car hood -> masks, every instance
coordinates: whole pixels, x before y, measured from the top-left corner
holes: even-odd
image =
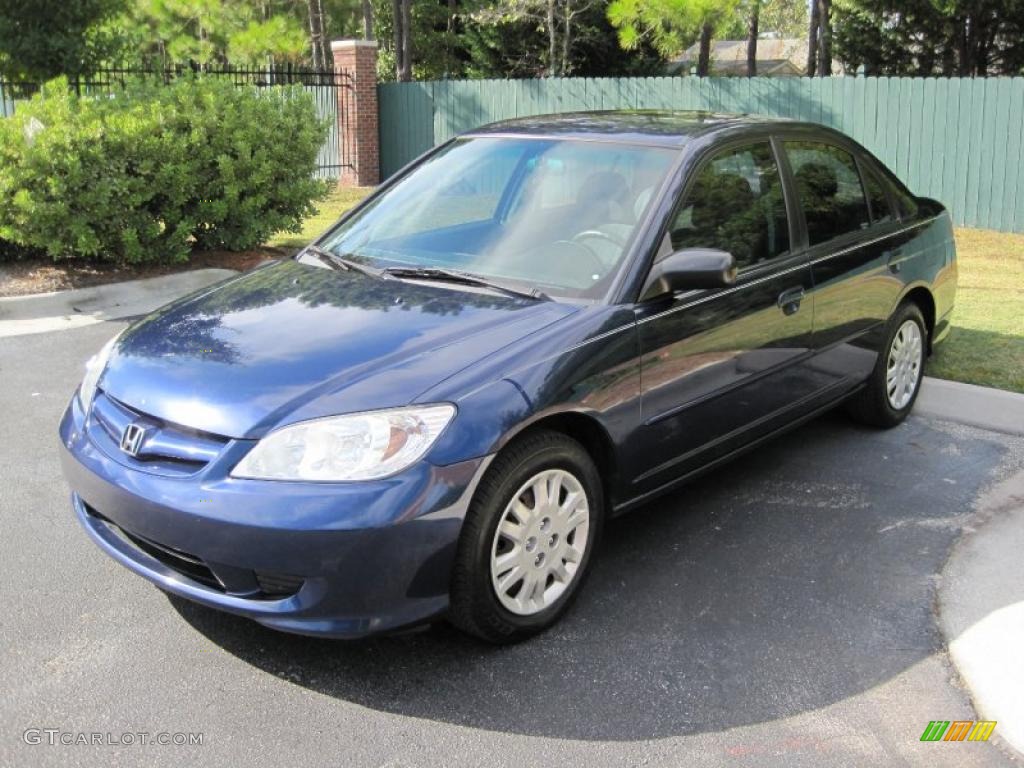
[[[421,393],[492,352],[518,340],[577,310],[574,305],[508,297],[487,292],[385,279],[288,261],[261,268],[173,303],[131,326],[117,341],[99,385],[104,392],[138,411],[184,426],[229,437],[258,437],[280,424],[328,415],[410,404]]]

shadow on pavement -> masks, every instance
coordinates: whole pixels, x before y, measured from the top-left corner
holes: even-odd
[[[210,640],[255,667],[318,692],[377,710],[501,732],[576,739],[637,740],[687,734],[774,720],[832,704],[884,682],[942,647],[933,617],[934,581],[980,487],[1000,461],[1004,446],[917,418],[890,432],[864,431],[831,414],[640,510],[610,522],[591,577],[572,612],[549,633],[518,646],[493,649],[440,624],[420,633],[355,642],[323,641],[277,633],[246,620],[171,598],[181,615]]]

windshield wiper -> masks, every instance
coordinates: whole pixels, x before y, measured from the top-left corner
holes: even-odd
[[[353,270],[369,276],[382,277],[382,271],[371,268],[356,261],[345,257],[316,245],[307,245],[299,254],[309,253],[317,258],[322,262],[336,269],[347,271]]]
[[[519,289],[497,281],[474,274],[445,268],[431,267],[396,266],[383,269],[384,274],[395,277],[452,282],[489,288],[509,295],[537,300],[547,301],[551,300],[550,296],[535,288],[528,290]]]

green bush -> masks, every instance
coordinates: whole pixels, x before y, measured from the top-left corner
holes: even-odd
[[[317,118],[312,100],[298,88],[275,88],[262,91],[212,79],[181,80],[171,85],[137,83],[109,96],[80,98],[70,93],[64,80],[53,81],[11,118],[0,120],[0,237],[26,248],[44,249],[54,259],[88,257],[124,262],[185,260],[192,246],[241,250],[257,245],[276,230],[297,230],[302,219],[314,213],[314,201],[326,194],[326,183],[311,178],[327,126]]]
[[[6,240],[0,239],[0,262],[11,262],[26,259],[39,258],[45,256],[45,252],[35,249],[31,249],[11,242]]]

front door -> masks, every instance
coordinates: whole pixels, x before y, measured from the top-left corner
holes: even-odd
[[[660,256],[685,248],[717,248],[734,254],[740,271],[735,285],[727,288],[684,292],[668,300],[650,302],[636,307],[642,359],[642,425],[637,434],[642,468],[636,480],[636,494],[644,494],[731,452],[759,433],[769,433],[779,412],[814,394],[821,386],[805,363],[809,359],[812,329],[811,274],[805,253],[793,254],[786,202],[773,145],[766,139],[722,149],[701,165],[676,210]]]

